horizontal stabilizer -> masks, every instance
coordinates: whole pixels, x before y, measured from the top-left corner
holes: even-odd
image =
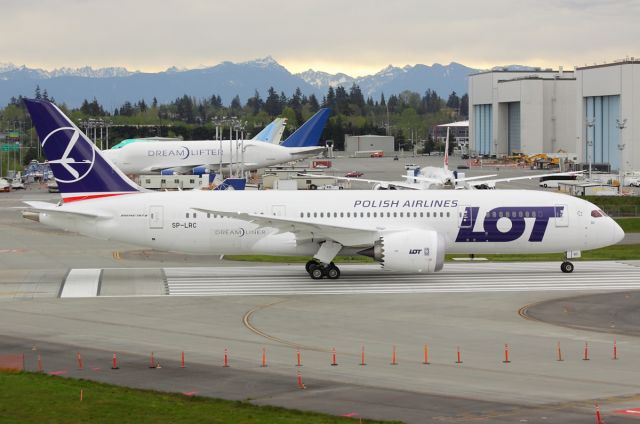
[[[59,214],[74,216],[80,216],[90,218],[97,218],[104,219],[111,218],[111,216],[103,213],[96,213],[84,210],[82,211],[77,211],[65,209],[62,209],[58,206],[54,204],[46,202],[34,201],[25,201],[26,204],[29,205],[29,209],[33,211],[46,213]]]

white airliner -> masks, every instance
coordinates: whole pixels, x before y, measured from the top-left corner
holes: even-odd
[[[447,140],[445,146],[443,166],[441,167],[427,166],[416,170],[408,170],[406,175],[401,175],[406,181],[389,181],[361,178],[331,176],[336,180],[365,182],[373,184],[373,190],[402,189],[422,190],[437,189],[494,189],[497,183],[529,179],[527,180],[550,176],[573,175],[580,175],[585,171],[575,171],[559,173],[550,173],[492,179],[496,174],[459,178],[457,172],[449,170],[448,143],[448,138],[449,128],[447,128]],[[325,175],[307,174],[301,174],[311,177],[323,176]]]
[[[31,209],[24,216],[44,224],[93,237],[127,242],[160,250],[201,254],[251,254],[296,255],[313,257],[306,265],[306,270],[313,279],[340,278],[340,270],[332,262],[337,254],[358,254],[372,257],[381,263],[384,270],[409,273],[427,273],[442,270],[445,253],[485,254],[492,253],[565,253],[562,272],[572,272],[575,266],[566,259],[580,257],[580,251],[607,246],[621,241],[625,234],[617,223],[592,204],[581,199],[557,193],[517,190],[483,191],[459,190],[405,191],[299,191],[148,192],[137,186],[109,162],[82,132],[53,104],[40,100],[25,100],[64,200],[56,205],[44,202],[27,201]],[[77,172],[71,173],[63,164],[73,168]]]
[[[197,174],[220,169],[228,169],[231,164],[235,167],[251,170],[302,159],[322,153],[326,148],[318,145],[319,140],[330,113],[330,109],[321,109],[281,144],[254,140],[208,140],[186,141],[149,141],[128,143],[117,149],[106,150],[102,153],[127,175],[138,175],[158,173],[169,174],[193,173]]]

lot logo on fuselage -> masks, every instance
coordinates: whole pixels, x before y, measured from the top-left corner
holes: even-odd
[[[86,177],[94,166],[96,155],[94,146],[83,138],[79,129],[72,127],[62,127],[56,129],[48,134],[42,142],[42,147],[46,149],[50,164],[56,181],[63,183],[74,183],[80,181]],[[45,147],[49,141],[50,145]]]
[[[461,222],[456,242],[510,242],[518,239],[523,236],[526,226],[526,219],[534,220],[534,224],[528,239],[529,242],[541,242],[544,237],[548,223],[550,218],[564,218],[565,209],[563,205],[553,207],[498,207],[487,212],[482,220],[483,231],[474,231],[478,218],[479,207],[466,207]],[[510,221],[511,227],[505,231],[501,231],[497,226],[500,219],[506,219]]]

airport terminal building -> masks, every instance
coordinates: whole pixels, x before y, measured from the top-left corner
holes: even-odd
[[[608,165],[611,170],[625,172],[640,169],[640,70],[640,61],[632,58],[616,62],[577,68],[573,71],[555,70],[494,70],[471,75],[469,79],[469,94],[470,116],[469,131],[471,151],[483,155],[510,155],[516,153],[532,154],[565,152],[577,158],[578,162]]]

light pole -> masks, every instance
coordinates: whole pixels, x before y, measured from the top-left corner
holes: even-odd
[[[590,136],[590,130],[595,124],[595,118],[588,118],[586,122],[587,129],[587,133],[586,135],[588,151],[587,150],[588,163],[589,183],[592,179],[592,152],[593,140]]]
[[[625,146],[623,142],[622,131],[626,126],[627,119],[626,118],[621,121],[620,119],[616,119],[617,126],[620,133],[619,137],[621,142],[617,146],[620,151],[619,172],[619,192],[622,193],[623,181],[623,153]]]

